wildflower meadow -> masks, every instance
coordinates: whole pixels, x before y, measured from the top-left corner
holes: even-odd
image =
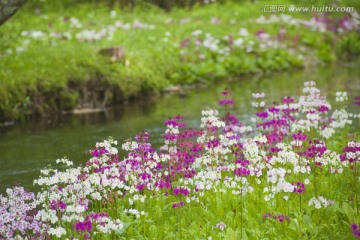
[[[7,189],[6,194],[0,195],[0,235],[2,239],[355,239],[360,238],[359,191],[359,179],[360,141],[358,130],[351,125],[360,119],[358,113],[351,113],[346,110],[349,102],[359,105],[359,98],[353,99],[344,91],[334,93],[335,99],[324,97],[313,81],[307,81],[300,96],[286,96],[275,103],[266,102],[266,93],[259,91],[252,94],[253,99],[250,103],[256,110],[256,114],[244,122],[240,122],[236,114],[229,111],[233,103],[232,92],[226,89],[219,94],[218,109],[203,109],[199,129],[187,128],[185,117],[178,115],[164,121],[167,130],[163,133],[163,144],[158,147],[152,145],[150,132],[140,129],[134,138],[119,144],[113,137],[97,143],[82,166],[73,166],[73,162],[66,158],[56,159],[56,165],[42,169],[39,177],[33,182],[42,189],[37,193],[29,192],[20,186]],[[119,151],[126,153],[124,158],[119,157]]]

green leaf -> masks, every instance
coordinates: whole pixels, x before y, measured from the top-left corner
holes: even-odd
[[[167,232],[167,234],[165,238],[166,239],[177,239],[175,237],[177,236],[172,232]]]
[[[355,222],[356,218],[356,214],[354,210],[348,203],[344,203],[343,206],[343,208],[342,208],[346,215],[349,220],[349,222]]]
[[[308,228],[313,228],[314,226],[315,225],[310,216],[306,215],[304,215],[303,218],[303,220],[305,224]]]
[[[150,237],[153,238],[157,238],[158,234],[158,232],[159,232],[157,227],[155,225],[151,225],[149,228]]]
[[[235,231],[231,228],[229,228],[231,227],[227,228],[226,232],[225,239],[236,239],[236,235]]]

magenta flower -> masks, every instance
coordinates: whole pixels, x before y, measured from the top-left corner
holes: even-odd
[[[358,97],[355,97],[355,100],[354,105],[359,106],[360,106],[360,96],[356,96]]]
[[[98,158],[100,156],[104,154],[109,153],[108,150],[107,150],[103,148],[101,149],[90,150],[90,154],[93,155],[93,156]]]
[[[217,102],[221,105],[233,105],[233,100],[228,98],[228,95],[232,95],[232,92],[226,89],[225,90],[220,92],[221,96],[222,95],[226,97],[223,99],[221,99]]]
[[[231,99],[222,99],[217,102],[221,105],[233,105],[233,100]]]
[[[232,93],[232,92],[226,89],[225,90],[220,92],[220,94],[225,96],[226,95],[231,95]]]
[[[293,103],[294,102],[294,98],[287,96],[283,98],[282,102],[285,103],[290,104],[288,103]]]
[[[344,153],[340,154],[340,160],[341,162],[348,161],[351,163],[355,162],[359,160],[360,152],[360,142],[351,141],[349,142],[348,142],[347,146],[344,147],[343,152]]]
[[[83,222],[79,221],[75,223],[74,227],[73,227],[75,231],[80,232],[78,231],[85,232],[89,232],[93,229],[92,222],[90,220],[86,220]]]
[[[357,238],[360,238],[360,229],[358,225],[356,224],[351,224],[351,226],[350,226],[352,230],[353,235]]]
[[[293,193],[296,193],[301,194],[305,192],[305,184],[301,182],[297,182],[296,184],[292,183],[292,184],[294,187]]]
[[[185,188],[174,188],[173,193],[175,195],[181,195],[188,196],[189,192],[189,190]]]
[[[256,115],[257,117],[262,118],[264,119],[268,117],[268,113],[266,112],[257,112]]]
[[[183,206],[184,206],[184,202],[182,201],[178,202],[180,203],[176,203],[172,204],[172,208],[179,208]]]
[[[300,132],[296,133],[295,132],[292,136],[293,139],[299,141],[305,141],[307,137],[307,135],[305,134],[303,134]]]
[[[281,223],[285,221],[290,221],[290,218],[287,216],[282,214],[274,215],[270,213],[267,213],[263,215],[263,218],[268,219],[273,219]]]
[[[275,107],[271,107],[267,110],[272,113],[277,114],[280,112],[280,109]]]
[[[52,201],[50,204],[50,208],[53,210],[59,210],[64,211],[66,208],[66,204],[60,200],[57,201],[53,200]]]
[[[321,112],[328,112],[329,111],[329,107],[322,105],[318,107],[318,111]]]
[[[142,131],[138,134],[135,136],[135,140],[139,141],[146,142],[148,141],[150,137],[150,133],[143,130],[144,131]]]

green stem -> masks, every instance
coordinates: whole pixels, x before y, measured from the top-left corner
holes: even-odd
[[[356,162],[357,162],[355,159],[354,164],[354,171],[353,178],[354,184],[355,198],[355,202],[354,207],[355,205],[357,216],[359,213],[358,205],[357,186],[357,169]]]
[[[302,194],[300,194],[300,205],[299,220],[299,227],[300,237],[302,237],[302,230],[301,221],[303,220],[302,215]]]
[[[314,162],[314,185],[315,197],[317,198],[318,197],[317,190],[317,179],[316,170],[316,166]]]
[[[240,229],[241,231],[240,236],[241,234],[241,239],[243,239],[243,198],[242,200],[243,188],[242,180],[241,178],[241,183],[240,200],[241,204],[240,202],[240,211],[241,217],[240,221],[241,219],[241,224]]]

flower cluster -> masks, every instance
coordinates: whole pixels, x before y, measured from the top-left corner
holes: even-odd
[[[224,96],[225,98],[219,100],[219,104],[222,105],[233,105],[233,100],[231,99],[229,99],[229,97],[232,93],[231,91],[227,91],[225,88],[225,90],[220,93],[220,94]]]
[[[291,185],[294,185],[294,189],[293,192],[296,193],[301,194],[305,192],[305,184],[301,182],[297,182],[295,185],[294,183]]]
[[[310,199],[308,204],[309,206],[314,205],[316,209],[319,209],[323,207],[325,208],[329,206],[329,205],[333,205],[335,201],[329,200],[321,196],[318,197],[314,197]]]
[[[360,106],[360,96],[356,96],[358,97],[355,97],[354,101],[355,99],[354,104],[354,105],[359,106]],[[359,118],[360,118],[360,117],[359,116]]]
[[[340,159],[342,162],[347,161],[350,163],[353,163],[360,160],[360,142],[350,141],[347,145],[343,150],[344,153],[340,155]]]
[[[281,214],[274,215],[270,213],[267,213],[263,215],[263,218],[267,219],[267,218],[276,220],[277,221],[281,223],[285,221],[290,221],[290,218],[288,216]]]
[[[265,102],[261,99],[265,98],[265,93],[261,92],[256,92],[258,93],[253,93],[252,96],[254,100],[254,101],[251,102],[251,106],[255,108],[261,108],[265,107]]]
[[[84,166],[74,167],[72,162],[65,158],[55,161],[63,170],[49,168],[41,170],[41,176],[33,182],[42,188],[35,200],[34,194],[26,192],[20,187],[8,190],[8,197],[1,197],[1,206],[0,233],[5,236],[45,236],[62,238],[73,237],[84,239],[111,234],[121,234],[124,224],[118,216],[126,216],[126,219],[137,219],[146,221],[148,214],[146,207],[148,201],[166,202],[165,207],[174,211],[187,208],[188,204],[197,204],[206,210],[206,202],[204,198],[208,192],[226,194],[231,194],[233,198],[244,198],[258,190],[258,201],[274,206],[284,200],[288,203],[298,196],[316,209],[325,208],[335,203],[317,194],[318,174],[342,174],[346,168],[352,169],[360,157],[360,143],[356,141],[349,141],[342,154],[330,150],[324,141],[320,140],[325,126],[330,126],[335,120],[328,117],[330,105],[315,86],[315,82],[306,82],[304,88],[305,96],[295,97],[285,97],[281,102],[268,107],[263,106],[259,112],[255,113],[257,117],[254,128],[241,123],[235,115],[228,112],[222,115],[215,109],[203,110],[199,130],[187,127],[183,116],[178,115],[164,121],[166,128],[163,136],[164,144],[157,149],[151,143],[151,134],[144,130],[122,144],[122,150],[127,154],[120,160],[116,140],[110,139],[97,143],[96,148],[90,151],[90,157]],[[264,218],[282,222],[289,221],[291,217],[281,214],[266,213]],[[253,93],[256,102],[263,101],[265,94],[261,92]],[[224,221],[214,226],[222,231],[227,227]],[[226,90],[220,93],[225,99],[229,99],[230,91]],[[315,196],[310,194],[313,186],[315,190]],[[306,187],[309,183],[312,178],[312,186]],[[37,206],[39,211],[35,212]]]
[[[180,201],[180,202],[172,204],[172,208],[179,208],[184,206],[184,202],[182,201]]]
[[[45,222],[38,220],[33,216],[37,214],[36,206],[36,202],[34,193],[25,191],[23,187],[16,187],[6,190],[7,196],[0,195],[0,236],[1,236],[7,239],[18,239],[22,238],[33,239],[42,239],[46,237],[46,230],[48,227]]]
[[[339,91],[337,92],[336,93],[336,102],[343,102],[348,100],[347,92],[343,92]]]
[[[356,238],[360,238],[360,229],[358,225],[354,223],[355,224],[351,224],[351,229],[353,234]]]

